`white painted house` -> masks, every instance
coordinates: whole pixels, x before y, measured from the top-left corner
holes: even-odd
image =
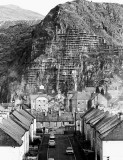
[[[37,110],[38,111],[42,111],[43,112],[48,111],[48,106],[49,108],[48,103],[49,97],[45,94],[37,95],[39,94],[35,95],[31,95],[30,97],[31,101],[31,109]]]
[[[91,150],[95,152],[95,160],[99,160],[97,159],[104,160],[122,160],[123,158],[123,153],[122,149],[123,143],[123,120],[117,115],[112,115],[108,112],[101,111],[98,109],[91,109],[85,113],[82,117],[82,133],[85,134],[86,140],[90,141],[90,146]]]
[[[33,133],[32,120],[28,118],[23,115],[21,115],[23,114],[16,110],[14,111],[13,111],[11,115],[14,119],[16,121],[18,121],[19,119],[20,123],[21,123],[28,129],[26,130],[30,130],[29,131],[30,140],[33,141],[33,137],[34,137]]]
[[[16,129],[14,125],[13,127],[9,121],[4,119],[0,125],[0,137],[1,135],[0,144],[0,159],[3,160],[22,160],[25,153],[24,143],[25,130],[23,130],[23,129],[16,126]]]

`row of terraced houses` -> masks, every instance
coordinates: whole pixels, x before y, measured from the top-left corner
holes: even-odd
[[[10,111],[9,109],[6,109],[1,106],[0,107],[0,159],[3,160],[23,160],[28,152],[29,150],[29,146],[30,142],[33,142],[36,131],[36,120],[34,116],[30,114],[27,110],[22,110],[24,109]]]
[[[107,88],[105,89],[104,86],[99,87],[97,92],[93,92],[90,97],[83,98],[83,104],[87,107],[86,108],[85,112],[81,114],[80,119],[78,130],[80,130],[81,134],[81,138],[83,143],[83,148],[85,152],[88,151],[92,151],[94,154],[94,159],[97,160],[122,160],[123,158],[123,154],[122,150],[123,144],[123,92],[123,88],[122,77],[118,76],[115,75],[114,78],[110,79],[111,82],[109,83]],[[102,88],[104,89],[101,93]],[[90,102],[88,103],[84,103],[85,102]],[[82,101],[82,96],[81,99]]]

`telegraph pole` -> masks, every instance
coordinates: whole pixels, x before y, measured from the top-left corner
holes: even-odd
[[[76,134],[76,110],[75,112],[75,136]]]
[[[60,70],[60,64],[58,64],[58,68],[57,81],[57,87],[56,88],[58,93],[59,87],[59,82]]]

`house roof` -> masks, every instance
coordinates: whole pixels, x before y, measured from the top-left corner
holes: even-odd
[[[103,122],[96,125],[96,130],[98,130],[98,132],[101,128],[104,129],[103,127],[105,127],[105,126],[110,124],[112,121],[112,120],[116,120],[117,118],[117,116],[116,115],[109,117],[108,117],[103,121],[101,121]]]
[[[67,112],[61,113],[61,116],[59,116],[57,111],[52,113],[53,114],[47,114],[47,116],[45,116],[43,112],[39,112],[41,113],[34,111],[33,110],[33,114],[36,116],[36,120],[39,122],[50,122],[48,121],[53,122],[59,121],[57,122],[61,121],[59,122],[63,121],[64,122],[68,122],[72,121],[73,123],[74,120],[71,112]]]
[[[10,119],[11,119],[16,123],[21,126],[21,127],[27,131],[29,130],[29,126],[27,126],[27,125],[23,123],[13,115],[10,115]]]
[[[3,119],[2,122],[5,126],[9,126],[14,132],[22,138],[25,133],[25,130],[22,128],[17,124],[10,119]]]
[[[22,135],[27,131],[26,128],[25,128],[20,124],[16,122],[13,120],[11,120],[13,119],[9,117],[7,120],[17,129],[19,130],[19,133],[21,129]]]
[[[28,113],[30,112],[27,111],[22,109],[21,108],[18,112],[23,116],[29,120],[30,122],[31,120],[31,124],[33,122],[34,118],[34,116]]]
[[[26,118],[18,112],[16,110],[12,112],[12,116],[13,115],[20,121],[26,125],[30,127],[31,123],[31,121]]]
[[[99,94],[97,93],[92,93],[91,96],[90,100],[91,99],[92,100]]]
[[[45,97],[47,99],[51,99],[53,97],[46,95],[48,94],[38,94],[34,95],[30,95],[31,100],[34,100],[38,98],[39,97]]]
[[[95,87],[86,87],[85,90],[86,91],[91,93],[95,91],[96,90]]]
[[[83,92],[78,92],[74,93],[71,99],[84,100],[89,100],[91,96],[90,95],[88,92],[82,91]]]
[[[99,132],[101,140],[102,139],[104,139],[109,133],[110,135],[110,133],[121,121],[118,117],[117,115],[113,115],[115,116],[103,118],[102,121],[98,121],[100,122],[96,124],[98,125],[95,125],[96,130]]]
[[[91,119],[89,123],[93,126],[101,120],[108,114],[110,113],[108,112],[100,112],[100,114],[98,114],[95,118]]]
[[[91,117],[92,116],[100,110],[98,109],[92,109],[94,110],[90,110],[92,111],[90,112],[84,116],[85,120],[88,121]]]
[[[104,123],[106,124],[97,129],[100,134],[103,134],[104,133],[115,126],[117,126],[115,125],[121,121],[116,117],[113,117],[111,120],[106,123]]]
[[[103,140],[107,140],[105,141],[110,140],[123,140],[123,133],[122,135],[123,131],[123,121],[122,121],[116,125],[110,132],[110,134],[106,135],[105,136]]]
[[[97,109],[93,109],[89,111],[83,115],[81,117],[85,119],[86,123],[90,123],[91,126],[94,127],[99,134],[100,138],[103,140],[123,140],[123,119],[121,122],[121,120],[118,116],[118,115],[111,116],[108,111],[105,112],[100,110],[100,111]]]
[[[100,138],[103,139],[107,136],[110,135],[111,131],[113,131],[116,126],[120,124],[121,120],[120,122],[120,119],[118,119],[113,122],[108,126],[107,127],[103,132],[103,134],[101,131],[101,135]],[[108,140],[108,139],[107,138],[107,140]],[[123,140],[123,139],[122,138],[122,140]]]
[[[91,101],[92,100],[97,96],[101,96],[100,99],[101,97],[107,99],[108,100],[112,99],[111,98],[110,94],[106,93],[107,94],[103,95],[100,93],[93,93],[91,97]]]
[[[91,114],[89,115],[91,116],[85,117],[86,119],[86,123],[90,123],[90,121],[94,119],[100,115],[103,111],[95,109],[95,110],[96,111]]]
[[[86,113],[81,114],[80,118],[81,117],[82,118],[88,114],[93,110],[94,110],[94,108],[90,108],[90,109],[85,112]]]
[[[23,142],[21,139],[21,138],[18,134],[14,132],[10,126],[6,126],[3,122],[3,124],[0,123],[0,128],[14,140],[18,143],[17,144],[21,146]]]

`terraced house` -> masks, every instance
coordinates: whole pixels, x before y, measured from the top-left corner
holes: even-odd
[[[106,112],[102,110],[91,108],[91,109],[81,116],[82,124],[82,132],[85,136],[85,140],[89,142],[90,144],[90,149],[95,152],[95,160],[122,160],[123,154],[122,150],[123,140],[123,121],[121,116],[119,116],[119,114],[112,115],[109,111],[106,111]]]
[[[29,146],[30,140],[33,141],[33,134],[34,134],[36,129],[34,124],[35,124],[34,118],[30,113],[25,110],[18,110],[20,111],[15,110],[7,116],[2,117],[2,115],[1,114],[0,129],[0,159],[3,160],[23,160],[23,159],[25,155],[29,150]]]

